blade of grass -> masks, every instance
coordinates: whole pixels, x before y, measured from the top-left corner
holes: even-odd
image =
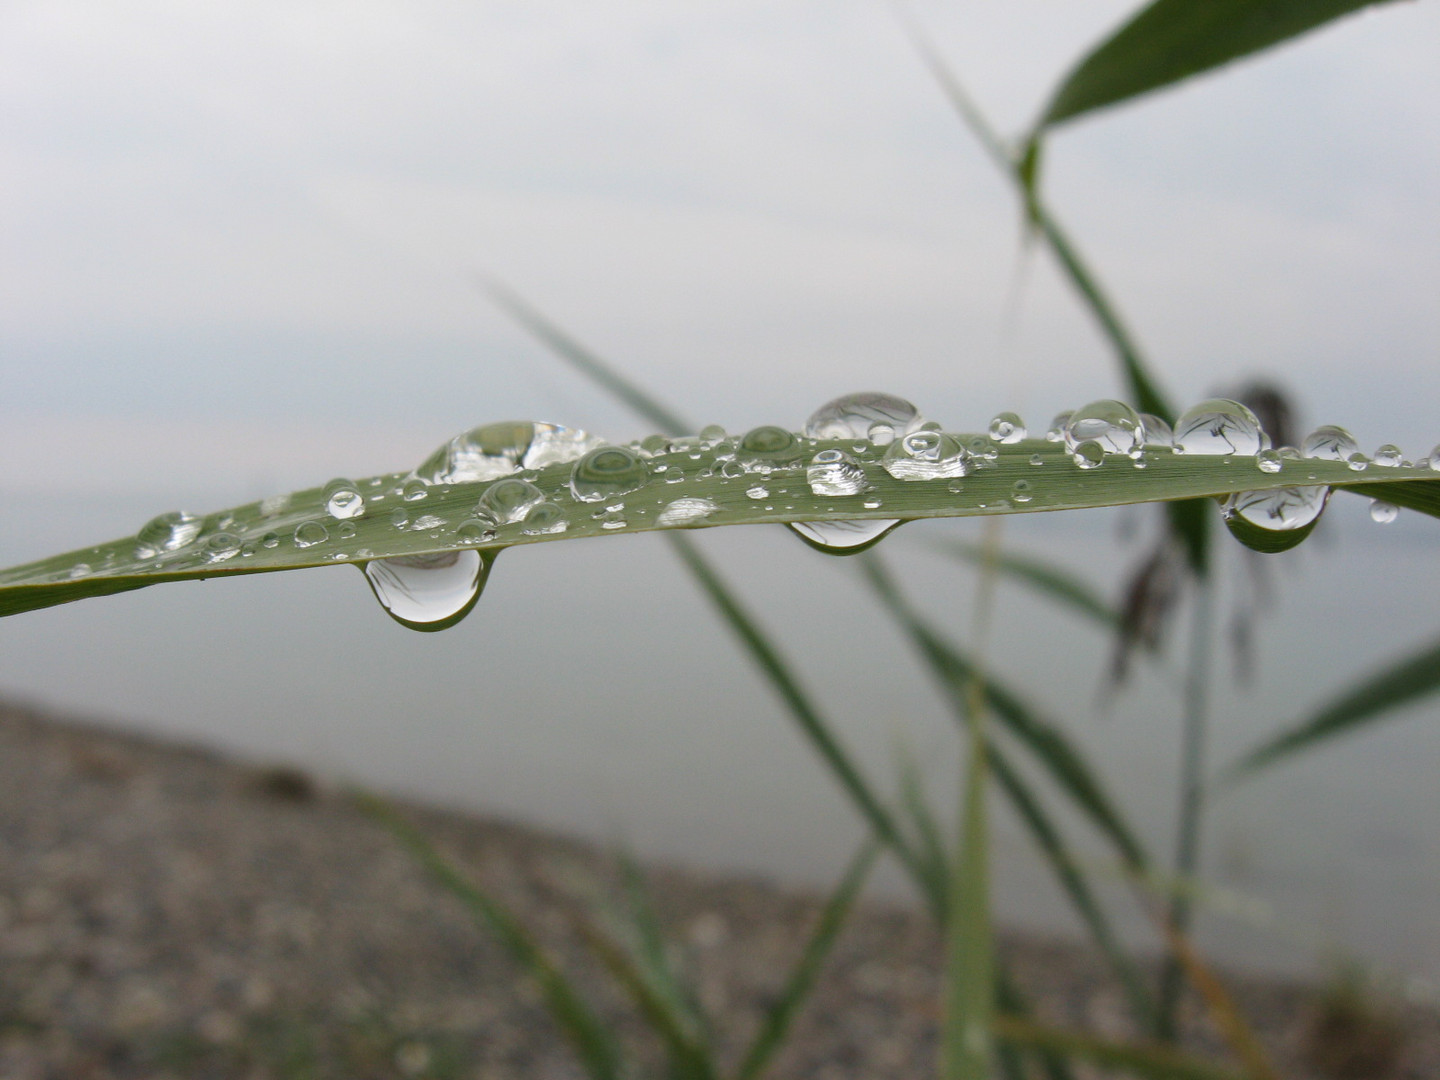
[[[1222,782],[1231,783],[1329,740],[1351,733],[1384,718],[1402,706],[1440,690],[1440,640],[1350,685],[1338,696],[1320,707],[1307,719],[1289,727],[1245,754],[1222,773]]]
[[[1126,1069],[1136,1075],[1154,1080],[1256,1080],[1252,1075],[1213,1064],[1163,1045],[1125,1042],[1096,1038],[1086,1033],[1041,1024],[1010,1016],[1000,1016],[995,1019],[995,1030],[998,1038],[1013,1045],[1040,1048],[1107,1067]]]
[[[949,858],[945,842],[923,787],[923,780],[916,762],[908,756],[902,760],[899,770],[900,804],[912,824],[916,840],[915,849],[918,857],[930,870],[931,880],[948,885],[950,875]]]
[[[997,555],[997,570],[1021,583],[1029,585],[1048,598],[1112,632],[1120,623],[1120,613],[1084,580],[1063,569],[1042,560],[1008,552]],[[965,540],[949,540],[933,545],[937,550],[958,556],[971,563],[978,563],[983,555],[981,546]]]
[[[829,897],[803,950],[778,997],[769,1010],[735,1074],[735,1080],[755,1080],[762,1075],[781,1045],[842,929],[880,850],[873,836],[865,842],[852,860],[839,884]]]
[[[352,795],[357,806],[398,840],[439,884],[460,901],[489,930],[537,983],[550,1013],[565,1037],[570,1041],[588,1075],[597,1080],[619,1080],[623,1075],[619,1050],[609,1031],[584,1001],[583,996],[523,925],[504,904],[471,882],[433,846],[425,836],[382,799],[369,793],[357,792]]]

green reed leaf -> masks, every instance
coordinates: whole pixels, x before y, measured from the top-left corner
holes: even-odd
[[[1108,631],[1114,631],[1120,623],[1120,615],[1114,606],[1096,592],[1088,582],[1044,560],[1002,551],[995,555],[995,565],[998,572],[1032,588],[1070,610],[1099,624]],[[968,562],[979,563],[983,554],[981,545],[965,540],[946,540],[932,545],[938,550],[955,555]]]
[[[1125,1042],[1094,1037],[1086,1033],[1040,1024],[1010,1016],[1000,1016],[995,1019],[995,1030],[998,1038],[1012,1045],[1046,1050],[1107,1067],[1124,1069],[1133,1075],[1156,1080],[1250,1080],[1248,1074],[1217,1065],[1163,1045]]]

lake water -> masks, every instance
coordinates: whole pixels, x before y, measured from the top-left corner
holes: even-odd
[[[503,556],[475,613],[445,634],[413,634],[387,620],[352,567],[166,586],[0,620],[0,692],[119,726],[176,736],[421,798],[632,845],[640,854],[818,884],[836,876],[861,833],[856,817],[707,603],[655,536],[617,537],[604,542],[542,545]],[[1217,957],[1266,970],[1312,972],[1330,956],[1358,957],[1428,993],[1440,977],[1440,696],[1224,794],[1207,820],[1202,942]],[[1300,550],[1263,561],[1274,603],[1255,628],[1253,685],[1239,682],[1226,649],[1218,649],[1210,761],[1220,764],[1287,720],[1298,719],[1360,674],[1433,640],[1440,631],[1434,523],[1408,514],[1385,528],[1368,522],[1363,499],[1336,497],[1323,530]],[[938,805],[952,808],[959,742],[933,687],[865,591],[852,563],[815,554],[779,528],[714,530],[697,537],[778,641],[854,753],[888,783],[902,754],[921,762]],[[1008,583],[1000,589],[990,648],[996,670],[1082,743],[1154,850],[1168,855],[1178,760],[1178,639],[1160,666],[1140,662],[1134,683],[1113,696],[1102,692],[1110,644],[1087,625]],[[0,547],[6,565],[126,533],[161,508],[152,498],[9,496]],[[1145,546],[1120,540],[1126,524],[1144,531],[1152,517],[1140,511],[1027,516],[1006,523],[1007,544],[1060,561],[1110,589]],[[976,575],[931,548],[946,537],[979,535],[974,522],[909,525],[881,546],[884,556],[937,621],[966,637]],[[1074,934],[1079,930],[1019,826],[999,814],[996,908],[1001,921]],[[1067,828],[1106,879],[1136,940],[1154,937],[1094,838],[1065,816]],[[1258,591],[1240,547],[1225,542],[1221,622]],[[893,870],[877,886],[899,896],[906,888]]]

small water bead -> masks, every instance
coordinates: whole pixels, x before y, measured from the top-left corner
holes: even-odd
[[[1044,466],[1044,457],[1039,453],[1034,453],[1029,460],[1029,464],[1033,466]]]
[[[1222,514],[1231,533],[1249,548],[1267,553],[1274,553],[1290,549],[1302,542],[1313,530],[1327,504],[1330,488],[1322,486],[1304,486],[1235,493],[1227,497],[1222,504]]]
[[[280,537],[274,532],[266,532],[261,539],[261,546],[267,549],[274,549],[279,545]]]
[[[673,466],[667,469],[663,477],[665,483],[671,484],[684,482],[686,478],[683,470]]]
[[[657,525],[664,527],[680,527],[698,524],[720,509],[718,505],[709,499],[688,497],[682,497],[667,504],[661,511],[656,520]]]
[[[670,441],[668,437],[662,434],[653,434],[643,439],[639,445],[643,452],[653,455],[658,455],[666,453],[671,449]]]
[[[1065,429],[1065,440],[1073,454],[1082,443],[1095,442],[1104,453],[1131,454],[1140,449],[1143,438],[1143,428],[1138,414],[1129,406],[1117,400],[1103,399],[1089,404],[1071,414]]]
[[[718,470],[721,476],[730,479],[736,479],[745,475],[746,471],[744,465],[732,458],[721,462]]]
[[[397,557],[370,561],[363,566],[363,571],[379,603],[398,623],[414,630],[433,631],[455,625],[472,609],[482,590],[496,552],[468,548],[425,555]]]
[[[1431,471],[1440,472],[1440,445],[1437,445],[1432,451],[1428,458],[1428,466]]]
[[[1377,449],[1372,459],[1373,464],[1383,467],[1400,467],[1403,462],[1403,455],[1400,449],[1392,444],[1384,444]]]
[[[465,520],[456,530],[456,538],[459,543],[475,545],[487,542],[494,539],[497,534],[494,522],[487,518],[478,517]]]
[[[1015,502],[1020,503],[1028,503],[1033,497],[1030,483],[1023,479],[1014,482],[1012,486],[1012,497]]]
[[[491,519],[492,524],[507,524],[523,520],[532,508],[545,500],[545,494],[535,485],[521,479],[507,478],[494,482],[482,493],[477,506],[477,515]]]
[[[429,485],[423,479],[415,478],[406,482],[401,489],[401,493],[403,500],[412,502],[427,498]]]
[[[863,469],[848,455],[837,449],[827,449],[815,454],[807,468],[806,479],[813,494],[820,496],[846,496],[859,494],[865,489],[868,483]]]
[[[292,497],[288,494],[269,496],[261,500],[259,507],[261,516],[266,517],[275,516],[284,511],[289,505]]]
[[[907,481],[960,477],[969,473],[970,457],[953,437],[936,431],[922,430],[905,436],[889,446],[880,464],[894,478]]]
[[[354,482],[347,479],[337,478],[325,486],[323,500],[327,513],[333,518],[340,520],[355,518],[364,513],[365,501]]]
[[[423,515],[413,521],[410,527],[410,531],[420,532],[437,529],[446,524],[446,520],[438,516],[439,515]]]
[[[837,521],[827,520],[789,523],[789,528],[810,546],[830,554],[843,555],[855,554],[872,547],[902,523],[901,519],[868,519]]]
[[[741,440],[738,447],[738,457],[747,464],[781,464],[793,461],[800,457],[805,449],[795,434],[777,426],[768,425],[751,429]]]
[[[527,535],[540,535],[564,532],[568,526],[564,513],[557,504],[549,502],[541,502],[530,509],[524,520],[522,532]]]
[[[69,570],[67,575],[71,580],[83,578],[90,575],[93,571],[90,565],[84,562],[80,562],[73,565]]]
[[[605,530],[617,530],[627,527],[628,522],[620,513],[613,511],[608,511],[601,522],[601,528]]]
[[[201,517],[178,511],[156,516],[144,525],[137,534],[136,557],[140,559],[149,559],[184,547],[194,541],[200,532],[203,524]]]
[[[1173,448],[1175,441],[1174,431],[1169,423],[1163,418],[1151,413],[1141,413],[1140,417],[1142,425],[1144,446],[1151,448]]]
[[[877,446],[887,446],[894,441],[896,434],[894,426],[890,423],[877,421],[870,426],[867,433],[868,441]]]
[[[645,484],[649,476],[644,460],[633,450],[617,446],[602,446],[588,452],[576,462],[571,474],[570,489],[575,499],[584,502],[597,502],[638,489]]]
[[[713,445],[726,439],[727,434],[723,426],[716,424],[712,424],[704,427],[700,430],[699,435],[700,439]]]
[[[868,498],[863,501],[862,505],[867,509],[878,509],[882,507],[883,503],[879,498]]]
[[[768,498],[770,493],[768,489],[760,484],[747,489],[746,493],[747,497],[753,500],[760,500]]]
[[[218,532],[213,534],[206,540],[203,550],[203,557],[207,563],[218,563],[226,561],[239,553],[241,548],[241,539],[233,533],[225,532]]]
[[[1064,441],[1067,428],[1072,415],[1072,411],[1062,411],[1053,418],[1050,426],[1045,435],[1045,440],[1053,442],[1060,442]]]
[[[302,523],[296,527],[293,536],[293,541],[296,547],[304,549],[325,543],[329,538],[328,529],[318,521],[313,520]]]
[[[1282,455],[1275,449],[1266,449],[1259,452],[1256,456],[1256,465],[1260,471],[1272,474],[1280,472],[1283,465]]]
[[[1346,460],[1348,466],[1351,471],[1363,471],[1369,466],[1369,460],[1361,452],[1357,452],[1350,455]]]
[[[1372,520],[1380,524],[1388,524],[1394,522],[1399,514],[1399,509],[1396,505],[1377,499],[1373,499],[1370,504],[1369,513]]]
[[[1105,450],[1099,441],[1089,440],[1077,444],[1072,451],[1072,460],[1081,469],[1091,469],[1099,467],[1104,462]]]
[[[337,530],[337,536],[342,540],[351,540],[358,534],[354,524],[348,521],[340,524]]]
[[[1269,439],[1261,429],[1258,419],[1248,407],[1232,400],[1216,398],[1204,401],[1187,410],[1177,419],[1173,433],[1174,453],[1210,456],[1246,455],[1252,456],[1269,447]]]
[[[552,424],[526,421],[509,421],[481,426],[457,435],[439,448],[415,470],[415,477],[428,482],[445,484],[498,479],[521,469],[539,469],[551,464],[574,461],[601,443],[583,431]]]
[[[403,508],[397,508],[390,514],[390,521],[393,526],[399,529],[403,530],[407,528],[410,520],[408,511]]]
[[[1344,428],[1333,425],[1323,425],[1312,432],[1302,441],[1301,452],[1306,457],[1327,460],[1347,461],[1360,452],[1358,444],[1352,435]]]
[[[1027,430],[1023,421],[1016,413],[1007,411],[998,414],[991,420],[988,429],[988,434],[991,439],[1004,445],[1011,445],[1019,442],[1026,438]]]
[[[919,430],[923,422],[915,406],[906,400],[891,395],[875,392],[863,392],[843,396],[826,403],[810,416],[804,427],[805,436],[817,439],[868,439],[872,425],[881,424],[889,427],[894,439]]]

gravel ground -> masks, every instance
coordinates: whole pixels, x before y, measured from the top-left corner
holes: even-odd
[[[463,909],[343,794],[292,770],[255,768],[199,750],[114,733],[0,704],[0,1080],[135,1078],[568,1078],[582,1075],[546,1015],[536,987]],[[936,1037],[937,943],[925,917],[907,908],[861,905],[771,1076],[828,1079],[932,1076]],[[659,911],[714,1015],[722,1055],[732,1062],[775,993],[818,907],[814,897],[763,881],[647,866]],[[406,806],[403,812],[476,880],[510,905],[595,998],[608,1023],[646,1054],[642,1029],[589,958],[572,913],[594,908],[597,887],[615,876],[613,861],[591,847],[508,823]],[[1373,1016],[1326,1012],[1316,991],[1301,987],[1228,979],[1286,1077],[1440,1077],[1440,1018],[1434,1010],[1393,1005]],[[1001,945],[1018,979],[1047,1019],[1113,1035],[1126,1033],[1121,996],[1091,955],[1068,944],[1005,935]],[[1188,1040],[1198,1048],[1221,1053],[1198,1008],[1188,1003]]]

